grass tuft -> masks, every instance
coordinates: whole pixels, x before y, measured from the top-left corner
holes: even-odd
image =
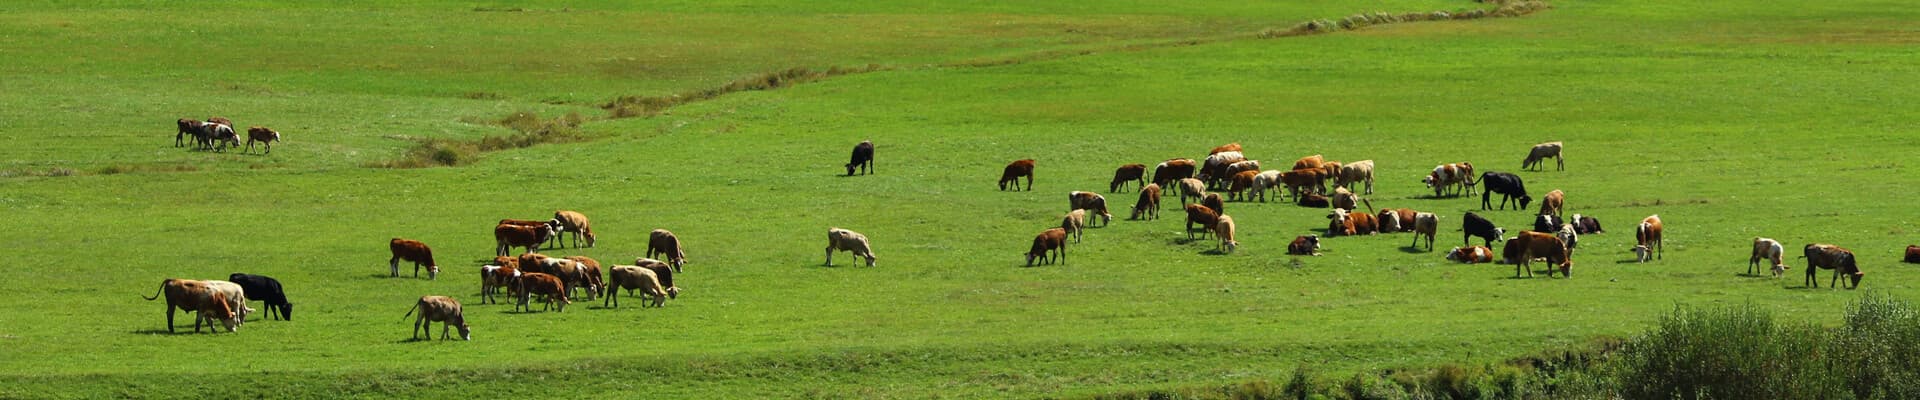
[[[0,178],[23,177],[63,177],[75,175],[76,171],[70,168],[58,167],[51,167],[43,170],[27,169],[20,169],[0,170]]]
[[[869,64],[861,67],[846,67],[836,66],[821,70],[799,67],[763,73],[735,80],[717,87],[687,91],[667,96],[623,96],[601,106],[609,111],[612,118],[649,117],[656,116],[677,105],[708,100],[736,92],[774,90],[794,85],[837,76],[893,69],[879,64]]]
[[[419,168],[466,165],[476,161],[486,152],[530,147],[541,144],[578,142],[589,139],[578,130],[587,120],[576,112],[551,119],[542,119],[538,114],[522,111],[488,123],[514,130],[513,134],[501,136],[488,136],[478,140],[468,141],[440,139],[422,139],[400,159],[373,164],[370,166],[386,168]]]

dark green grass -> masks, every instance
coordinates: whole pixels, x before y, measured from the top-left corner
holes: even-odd
[[[1781,9],[1768,25],[1715,14],[1741,4],[1703,4],[1704,11],[1627,2],[1570,4],[1529,18],[1384,26],[1353,33],[1102,54],[992,68],[919,68],[843,77],[780,91],[744,93],[676,109],[668,116],[586,124],[582,130],[604,140],[497,152],[468,167],[413,170],[298,168],[15,178],[0,181],[0,201],[16,222],[5,234],[27,249],[21,266],[0,272],[21,294],[0,301],[0,365],[10,396],[183,396],[231,380],[290,382],[286,396],[452,397],[501,392],[547,398],[522,383],[546,381],[585,392],[682,397],[1026,397],[1099,393],[1283,378],[1303,361],[1328,371],[1497,360],[1545,348],[1641,332],[1676,304],[1742,302],[1829,324],[1858,292],[1801,289],[1800,261],[1785,280],[1741,276],[1752,236],[1776,237],[1791,248],[1817,240],[1855,248],[1867,273],[1864,290],[1912,298],[1915,271],[1894,262],[1912,234],[1907,154],[1919,145],[1900,122],[1913,120],[1914,51],[1883,43],[1795,42],[1862,30]],[[1121,221],[1089,232],[1064,266],[1019,268],[1031,235],[1058,221],[1070,190],[1101,190],[1118,164],[1202,156],[1212,146],[1236,140],[1270,166],[1309,154],[1379,163],[1375,205],[1441,213],[1440,251],[1459,243],[1459,214],[1477,208],[1478,199],[1429,199],[1417,179],[1436,163],[1471,161],[1484,170],[1516,170],[1528,145],[1549,139],[1568,142],[1567,172],[1521,172],[1533,191],[1566,190],[1569,212],[1600,216],[1610,232],[1583,240],[1572,279],[1513,279],[1511,266],[1462,266],[1407,248],[1407,234],[1328,239],[1325,257],[1285,257],[1284,241],[1325,227],[1324,211],[1273,204],[1228,204],[1244,244],[1235,255],[1209,255],[1214,243],[1185,241],[1172,206],[1160,222]],[[671,228],[684,239],[693,262],[679,279],[688,292],[663,309],[572,307],[564,313],[511,314],[506,306],[478,305],[474,268],[491,254],[490,225],[499,218],[542,218],[559,208],[587,212],[602,236],[595,249],[549,251],[624,263],[641,254],[648,229]],[[276,276],[289,286],[300,320],[251,322],[236,335],[165,335],[160,303],[139,301],[167,277],[216,278],[238,271]],[[409,342],[404,307],[425,294],[449,294],[468,302],[474,342]],[[432,243],[446,271],[439,281],[386,278],[384,241],[398,235]],[[879,267],[821,267],[823,231],[834,225],[867,233],[880,257]],[[1666,259],[1630,264],[1631,222],[1657,212],[1669,224]],[[1021,157],[1040,160],[1035,192],[995,192],[1000,166]],[[1879,23],[1900,16],[1868,1],[1805,10],[1825,18]],[[877,176],[838,177],[850,146],[865,138],[878,143]],[[398,124],[458,119],[418,104]],[[1531,210],[1487,212],[1514,231],[1530,222]],[[8,159],[39,166],[52,155],[8,153]],[[1622,22],[1634,15],[1659,15],[1659,23]],[[1132,204],[1130,194],[1108,194],[1110,204]]]

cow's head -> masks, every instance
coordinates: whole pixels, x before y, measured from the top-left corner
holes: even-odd
[[[1860,282],[1864,275],[1864,272],[1856,272],[1849,276],[1851,281],[1851,287],[1848,289],[1857,289]]]
[[[855,173],[857,164],[853,163],[845,164],[846,172],[847,176],[853,176]]]
[[[1529,204],[1534,199],[1530,196],[1522,196],[1519,200],[1519,209],[1525,209],[1529,208]]]
[[[1561,263],[1558,267],[1563,275],[1570,278],[1571,275],[1570,272],[1572,261],[1568,260]]]
[[[287,302],[289,303],[284,303],[278,306],[281,311],[281,316],[287,321],[291,321],[291,316],[293,307],[293,303]]]
[[[1651,259],[1652,253],[1649,247],[1645,245],[1636,245],[1630,250],[1635,253],[1638,261],[1643,263],[1648,261]]]
[[[436,280],[439,269],[437,265],[432,265],[428,267],[429,276],[430,280]]]
[[[866,266],[871,267],[873,267],[875,264],[876,257],[871,254],[868,254],[866,262]]]
[[[681,288],[675,286],[666,288],[666,291],[669,298],[677,298],[677,295],[681,293]]]
[[[469,325],[468,325],[463,321],[458,324],[458,329],[463,340],[471,341],[471,330]]]
[[[1463,247],[1453,247],[1445,254],[1445,259],[1450,260],[1462,261],[1466,259],[1466,257],[1463,252]]]

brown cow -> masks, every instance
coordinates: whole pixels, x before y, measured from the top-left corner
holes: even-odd
[[[1318,235],[1307,235],[1305,236],[1299,236],[1290,243],[1288,247],[1288,255],[1301,255],[1320,256],[1318,249],[1320,248]]]
[[[421,265],[426,264],[429,274],[430,280],[436,278],[439,269],[433,257],[431,249],[425,244],[418,241],[400,238],[391,238],[390,243],[390,249],[392,256],[390,260],[390,277],[398,277],[398,261],[405,260],[413,262],[415,267],[414,276],[417,278]]]
[[[553,236],[553,229],[545,224],[538,227],[506,224],[501,224],[495,226],[494,233],[496,240],[496,256],[508,255],[513,247],[525,247],[527,252],[533,252],[539,250],[539,246]]]
[[[1144,176],[1146,167],[1144,164],[1125,164],[1117,169],[1110,184],[1110,192],[1117,192],[1124,187],[1127,182],[1136,182],[1143,187],[1146,184]]]
[[[1507,242],[1508,249],[1503,249],[1503,254],[1507,256],[1508,261],[1516,264],[1516,278],[1520,277],[1520,273],[1524,270],[1529,278],[1533,275],[1529,264],[1533,258],[1544,258],[1552,265],[1549,270],[1549,277],[1552,277],[1555,270],[1570,278],[1570,270],[1571,264],[1570,253],[1565,244],[1559,238],[1547,233],[1528,231],[1521,231],[1519,235]]]
[[[270,154],[272,142],[281,141],[281,136],[278,132],[266,127],[258,126],[253,126],[248,129],[247,149],[242,153],[249,153],[256,141],[262,143],[265,150],[264,154]]]
[[[1148,184],[1142,188],[1139,194],[1138,199],[1131,215],[1130,219],[1141,219],[1144,215],[1150,219],[1157,219],[1160,207],[1161,187],[1157,184]]]
[[[1327,174],[1321,169],[1315,168],[1313,169],[1298,169],[1281,173],[1280,180],[1288,189],[1290,194],[1294,196],[1297,202],[1302,193],[1325,193],[1324,182]]]
[[[516,257],[516,262],[520,270],[524,273],[551,273],[545,269],[548,263],[544,261],[550,257],[543,254],[537,253],[524,253]]]
[[[677,294],[682,290],[674,283],[674,270],[665,262],[649,258],[637,258],[634,264],[638,267],[650,270],[654,273],[659,283],[664,287],[669,298],[677,298]]]
[[[1232,142],[1212,149],[1208,155],[1218,154],[1224,152],[1240,152],[1243,150],[1241,145],[1237,142]]]
[[[1920,246],[1908,245],[1906,249],[1903,261],[1909,263],[1920,263]]]
[[[169,278],[164,281],[154,297],[141,296],[149,301],[157,299],[164,293],[167,300],[167,316],[169,332],[174,332],[174,316],[176,310],[197,313],[195,319],[195,333],[200,332],[201,322],[206,322],[210,329],[215,320],[219,321],[228,332],[234,332],[240,321],[225,294],[212,288],[204,281]]]
[[[176,141],[175,147],[183,147],[185,138],[190,135],[194,137],[198,143],[201,130],[201,125],[205,123],[198,120],[186,118],[181,118],[176,121],[177,126]]]
[[[1185,206],[1185,210],[1187,214],[1186,227],[1189,239],[1193,239],[1193,225],[1198,222],[1203,229],[1201,237],[1203,238],[1212,231],[1214,224],[1219,216],[1218,212],[1204,205],[1198,204],[1190,204]]]
[[[1556,189],[1544,195],[1539,213],[1539,215],[1552,215],[1556,217],[1562,217],[1564,208],[1564,193],[1560,190]]]
[[[1317,154],[1309,156],[1302,157],[1293,164],[1293,170],[1305,170],[1309,169],[1314,170],[1323,170],[1324,162],[1322,155]]]
[[[521,273],[517,266],[495,264],[483,265],[481,270],[482,292],[483,304],[495,303],[494,297],[500,289],[505,288],[512,290],[510,284],[520,277]]]
[[[591,229],[589,219],[583,214],[575,211],[565,210],[559,210],[554,213],[553,219],[549,221],[548,225],[555,227],[555,238],[560,238],[560,233],[573,232],[574,247],[578,249],[580,237],[584,235],[587,241],[587,247],[594,247],[596,236]]]
[[[601,272],[601,264],[595,259],[585,256],[576,256],[565,256],[564,258],[577,263],[581,274],[586,276],[586,283],[590,291],[604,287],[604,283]]]
[[[637,266],[623,265],[616,265],[611,268],[603,307],[618,307],[619,298],[621,289],[626,289],[629,296],[633,293],[635,289],[639,289],[643,299],[651,298],[651,304],[643,303],[642,307],[661,307],[672,292],[663,286],[660,278],[654,270]]]
[[[1248,171],[1242,171],[1232,176],[1229,188],[1229,198],[1241,201],[1250,201],[1252,196],[1244,193],[1254,186],[1254,181],[1261,171],[1251,170]]]
[[[1012,183],[1012,189],[1016,191],[1021,190],[1017,179],[1024,176],[1027,180],[1026,190],[1030,191],[1033,180],[1033,173],[1035,162],[1033,159],[1023,159],[1012,162],[1003,169],[1003,174],[998,183],[1001,191],[1008,190],[1009,183]]]
[[[1196,168],[1196,164],[1194,160],[1188,159],[1171,159],[1161,163],[1156,166],[1153,179],[1153,183],[1160,185],[1164,188],[1169,187],[1179,180],[1192,178]]]
[[[672,265],[676,272],[680,271],[687,262],[684,248],[674,233],[664,229],[655,229],[649,233],[649,242],[646,257],[650,258],[658,255],[666,259],[668,263]]]
[[[553,307],[556,299],[559,303],[557,312],[564,312],[564,308],[570,301],[562,279],[554,275],[543,273],[524,273],[518,281],[519,293],[519,298],[514,310],[518,311],[524,306],[529,313],[531,309],[529,300],[532,295],[542,295],[544,303],[543,311]]]
[[[1025,254],[1028,267],[1032,267],[1036,258],[1040,259],[1042,265],[1051,264],[1056,257],[1063,266],[1066,262],[1066,231],[1060,228],[1051,228],[1043,231],[1034,238],[1029,251]]]
[[[1070,202],[1070,210],[1088,210],[1101,218],[1101,226],[1110,225],[1111,215],[1107,207],[1104,197],[1096,193],[1079,191],[1072,191],[1069,196]]]
[[[1663,259],[1664,248],[1662,236],[1663,226],[1662,222],[1658,215],[1653,215],[1645,218],[1637,228],[1636,233],[1637,245],[1632,249],[1640,262],[1646,262],[1655,257],[1657,250],[1658,258]]]
[[[1224,213],[1224,200],[1216,193],[1207,193],[1203,198],[1200,204],[1204,205],[1218,213]]]
[[[496,225],[510,225],[523,226],[535,228],[544,228],[557,231],[558,227],[557,222],[550,220],[546,221],[515,219],[500,219]],[[548,240],[544,243],[551,248],[558,248],[558,234],[548,235]]]
[[[448,339],[450,328],[457,326],[463,340],[471,340],[471,331],[469,325],[465,322],[461,305],[454,298],[443,296],[423,296],[416,303],[403,317],[411,316],[416,309],[421,313],[416,321],[412,334],[414,339],[418,339],[423,329],[431,340],[430,322],[443,322],[443,330],[441,339]]]
[[[1843,274],[1849,275],[1851,282],[1849,289],[1857,289],[1859,282],[1864,275],[1859,269],[1854,253],[1847,249],[1835,245],[1815,243],[1806,245],[1803,251],[1803,257],[1809,260],[1804,283],[1810,287],[1817,288],[1816,272],[1820,269],[1834,269],[1833,278],[1830,282],[1830,288],[1837,287],[1837,279]]]

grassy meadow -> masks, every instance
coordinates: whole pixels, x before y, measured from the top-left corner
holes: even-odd
[[[587,393],[670,398],[984,398],[1076,397],[1284,378],[1298,366],[1347,371],[1492,361],[1644,331],[1677,305],[1750,304],[1784,317],[1835,325],[1842,307],[1867,292],[1912,300],[1920,272],[1897,261],[1920,231],[1910,204],[1920,106],[1920,10],[1897,1],[1854,0],[1774,7],[1741,2],[1565,1],[1526,17],[1381,25],[1331,34],[1261,39],[1253,33],[1366,11],[1406,12],[1491,7],[1463,1],[1396,0],[1164,5],[1126,0],[1051,4],[892,2],[662,2],[597,8],[543,1],[501,5],[447,2],[234,3],[207,24],[177,24],[208,12],[182,4],[41,2],[0,6],[1,128],[15,144],[0,149],[0,206],[14,223],[1,234],[26,249],[21,266],[0,271],[15,294],[0,300],[0,398],[217,397],[571,397]],[[1154,221],[1125,221],[1134,193],[1106,193],[1117,219],[1070,246],[1066,265],[1021,268],[1032,235],[1058,222],[1070,190],[1102,191],[1119,164],[1199,157],[1230,141],[1271,168],[1314,153],[1336,160],[1376,160],[1374,204],[1441,214],[1438,251],[1409,248],[1410,234],[1324,239],[1324,257],[1285,256],[1286,241],[1324,229],[1326,209],[1230,202],[1242,245],[1234,254],[1215,254],[1213,241],[1187,241],[1175,205]],[[679,298],[656,310],[579,301],[564,312],[517,313],[479,302],[476,268],[493,254],[489,227],[500,218],[547,218],[556,208],[585,212],[601,235],[597,248],[544,250],[622,265],[643,254],[649,229],[673,229],[690,253]],[[1476,210],[1512,232],[1530,225],[1533,210],[1478,211],[1479,198],[1434,198],[1418,179],[1436,164],[1462,161],[1523,176],[1531,192],[1566,191],[1568,212],[1598,216],[1609,232],[1582,238],[1571,278],[1513,279],[1513,266],[1450,264],[1440,253],[1461,243],[1460,215]],[[277,277],[296,306],[294,322],[252,320],[236,334],[167,334],[160,302],[142,301],[166,278],[221,279],[234,271]],[[367,167],[400,156],[420,138],[468,140],[512,132],[491,122],[517,112],[585,115],[584,141],[488,153],[468,166],[410,169]],[[1867,274],[1859,291],[1802,288],[1802,260],[1782,280],[1742,275],[1753,236],[1799,245],[1824,241],[1855,249]],[[654,96],[696,90],[779,68],[871,65],[888,69],[682,105],[656,117],[609,119],[599,105],[622,95]],[[171,147],[172,119],[216,115],[277,128],[288,138],[269,156],[195,152]],[[429,293],[463,300],[474,341],[410,341],[405,308]],[[444,272],[435,280],[387,277],[386,240],[398,236],[432,244]],[[872,237],[878,267],[858,267],[845,252],[823,267],[823,231],[837,225]],[[1632,263],[1632,224],[1650,213],[1666,220],[1668,259]],[[1566,171],[1517,171],[1530,144],[1565,141]],[[1038,160],[1034,192],[994,191],[1001,166],[1024,157]],[[875,176],[840,177],[849,148],[863,139],[878,144]],[[1128,46],[1204,39],[1196,45]]]

